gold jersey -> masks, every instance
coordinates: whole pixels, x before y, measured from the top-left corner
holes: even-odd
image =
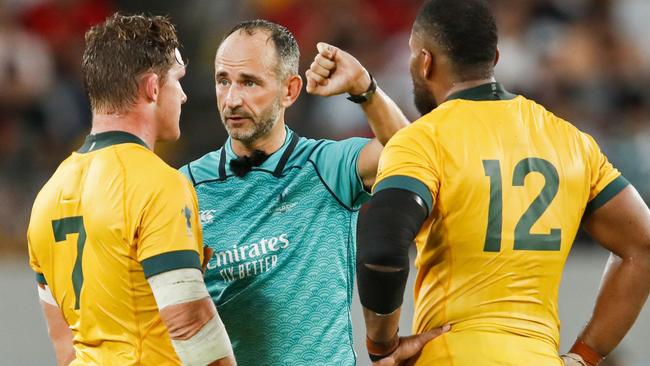
[[[450,323],[453,330],[426,345],[418,365],[561,365],[557,352],[559,346],[558,291],[563,267],[583,217],[604,203],[626,186],[627,182],[608,161],[592,138],[528,99],[510,94],[496,82],[461,91],[408,127],[399,131],[387,144],[381,156],[375,192],[390,188],[407,189],[419,195],[428,206],[430,214],[417,236],[414,331],[418,333]]]
[[[30,263],[40,283],[47,284],[73,333],[76,359],[71,365],[180,365],[166,328],[161,320],[155,300],[146,278],[167,271],[182,268],[200,268],[202,257],[202,235],[198,221],[196,196],[191,185],[182,175],[151,152],[139,138],[124,132],[107,132],[88,136],[84,145],[63,162],[37,196],[32,211],[28,232]]]

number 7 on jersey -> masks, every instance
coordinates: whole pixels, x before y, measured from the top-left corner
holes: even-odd
[[[82,262],[83,251],[86,239],[86,234],[82,216],[74,216],[51,221],[54,233],[55,242],[62,242],[66,240],[68,234],[78,233],[77,246],[77,254],[74,267],[72,273],[72,280],[75,297],[75,309],[79,309],[80,301],[80,294],[84,279],[83,277]]]

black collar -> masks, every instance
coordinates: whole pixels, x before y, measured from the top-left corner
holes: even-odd
[[[512,94],[505,90],[501,84],[496,82],[492,82],[459,91],[451,95],[447,99],[447,101],[457,99],[477,101],[505,100],[509,100],[515,98],[516,94]]]
[[[138,137],[132,134],[122,131],[109,131],[96,134],[91,134],[87,136],[84,143],[77,151],[79,153],[86,153],[104,148],[113,145],[125,143],[133,143],[141,145],[148,148],[146,144]]]
[[[299,141],[299,136],[294,132],[287,129],[287,135],[285,139],[285,144],[288,139],[289,142],[281,156],[273,172],[273,174],[276,178],[281,177],[285,166],[291,156]],[[222,146],[220,155],[218,171],[219,177],[219,181],[224,181],[227,179],[226,170],[227,153],[226,152],[227,147],[231,143],[230,138],[226,141],[226,145]],[[291,134],[290,141],[289,138],[289,134]],[[270,159],[264,159],[265,161]],[[270,154],[272,155],[276,153]]]

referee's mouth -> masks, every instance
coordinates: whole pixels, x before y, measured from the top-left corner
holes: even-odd
[[[252,120],[248,117],[236,116],[230,116],[226,118],[227,121],[236,126],[236,125],[240,125],[246,123],[244,122]]]

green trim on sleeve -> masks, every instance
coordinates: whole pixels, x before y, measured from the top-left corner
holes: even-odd
[[[427,206],[427,212],[430,213],[432,209],[433,199],[430,190],[424,183],[417,179],[409,176],[403,176],[397,175],[388,177],[377,183],[374,188],[373,195],[382,190],[393,188],[403,189],[415,193],[424,201]]]
[[[190,250],[179,250],[177,251],[167,252],[150,257],[141,261],[144,272],[145,278],[148,278],[155,275],[173,270],[187,268],[195,268],[201,270],[201,267],[199,259],[199,255],[196,251]]]
[[[47,285],[47,282],[43,274],[41,273],[36,272],[35,274],[36,276],[36,280],[39,284],[46,285]]]
[[[596,195],[586,206],[584,216],[590,215],[592,213],[597,209],[606,203],[630,184],[622,175],[619,175]]]

